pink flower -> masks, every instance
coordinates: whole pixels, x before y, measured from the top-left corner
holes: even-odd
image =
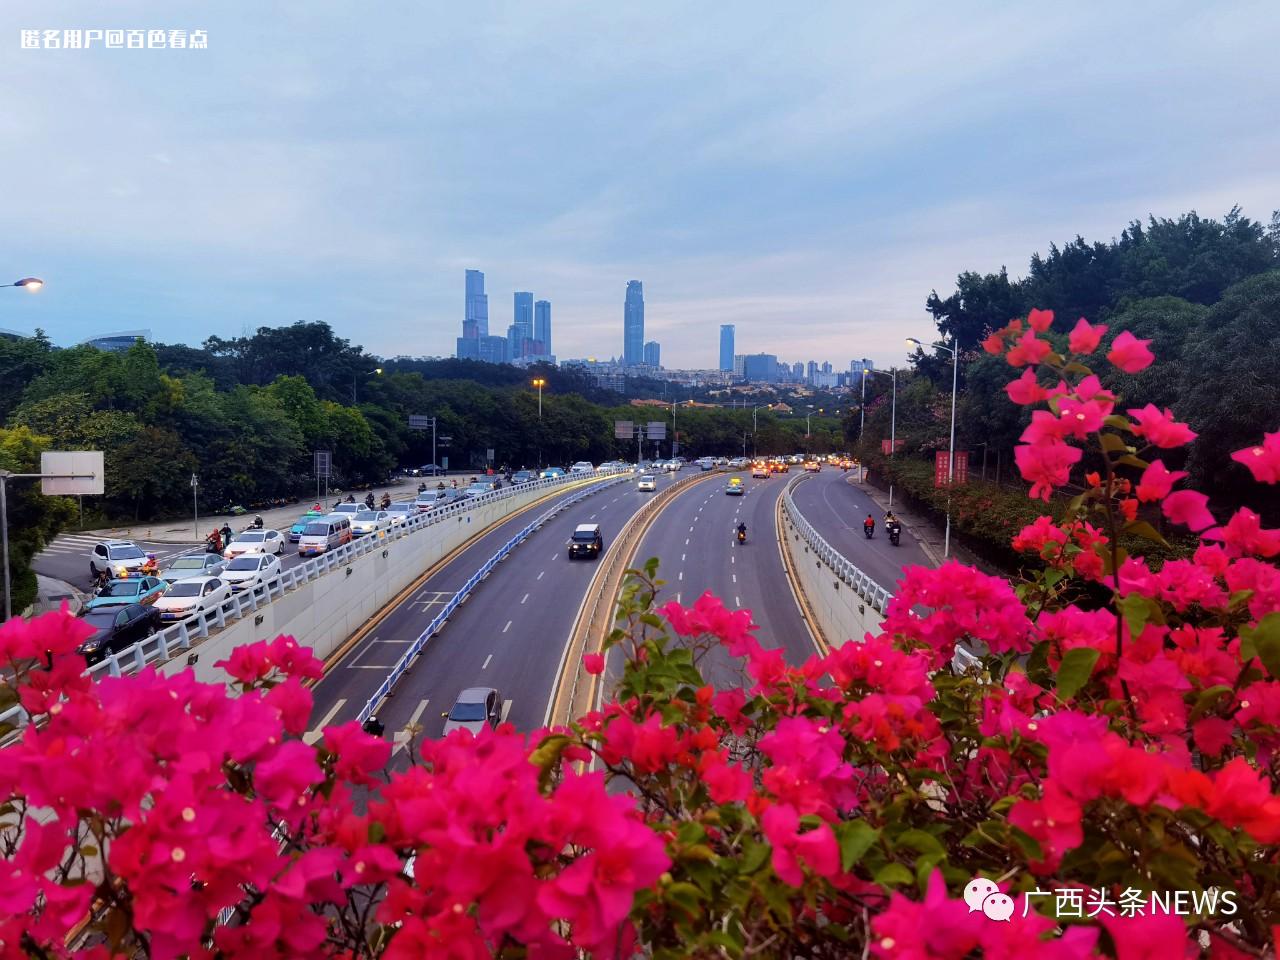
[[[1044,557],[1046,548],[1051,548],[1050,556],[1056,556],[1060,551],[1061,546],[1067,542],[1067,535],[1047,516],[1039,516],[1035,522],[1024,527],[1015,537],[1012,542],[1013,549],[1020,552],[1032,552]]]
[[[1051,310],[1042,310],[1033,308],[1029,313],[1027,320],[1029,326],[1032,330],[1042,333],[1048,331],[1051,326],[1054,319],[1054,312]]]
[[[587,673],[591,675],[599,675],[603,673],[605,665],[605,658],[603,654],[599,653],[589,653],[583,655],[583,666]]]
[[[1222,527],[1215,539],[1221,539],[1230,550],[1233,556],[1247,555],[1251,556],[1270,557],[1280,554],[1280,529],[1266,529],[1261,526],[1261,518],[1247,507],[1242,507],[1235,513],[1227,524]]]
[[[1091,325],[1081,316],[1069,335],[1069,348],[1072,353],[1086,355],[1093,353],[1099,345],[1101,338],[1109,328],[1105,325]]]
[[[1027,368],[1019,378],[1007,384],[1004,389],[1012,402],[1022,405],[1028,405],[1041,402],[1049,396],[1048,391],[1039,385],[1034,369]]]
[[[1044,784],[1042,799],[1036,801],[1020,800],[1008,812],[1008,822],[1028,834],[1040,844],[1044,859],[1031,865],[1033,872],[1044,875],[1056,871],[1064,855],[1084,842],[1081,822],[1083,811],[1081,805],[1064,793],[1055,781],[1049,780]]]
[[[751,618],[751,611],[744,609],[730,611],[725,608],[722,601],[708,591],[703,593],[691,608],[686,608],[675,602],[669,603],[657,610],[681,636],[692,637],[710,634],[718,638],[732,656],[743,656],[759,644],[750,632],[757,628]]]
[[[1068,397],[1063,397],[1059,405],[1065,435],[1083,439],[1102,428],[1104,419],[1112,413],[1112,406],[1111,402],[1095,400],[1082,401]]]
[[[325,748],[335,756],[334,770],[338,777],[359,784],[370,784],[375,782],[371,775],[385,768],[391,754],[391,744],[386,739],[365,733],[357,722],[352,721],[340,726],[329,726],[323,733]]]
[[[1122,331],[1113,341],[1106,358],[1116,367],[1128,373],[1136,373],[1150,366],[1154,360],[1154,356],[1148,347],[1152,340],[1140,340],[1128,331]]]
[[[1250,471],[1256,481],[1271,484],[1280,483],[1280,431],[1272,433],[1266,433],[1261,444],[1240,450],[1231,454],[1232,459],[1245,465]]]
[[[1033,484],[1029,493],[1032,498],[1040,498],[1047,502],[1053,489],[1066,484],[1069,479],[1070,468],[1082,458],[1082,450],[1062,442],[1049,442],[1035,445],[1020,445],[1015,448],[1015,460],[1024,479]]]
[[[260,794],[277,809],[283,810],[295,807],[309,789],[323,781],[324,777],[316,763],[314,750],[299,741],[289,741],[280,745],[273,755],[259,763],[254,771],[254,782]]]
[[[888,907],[872,917],[873,936],[870,945],[872,954],[885,960],[960,960],[973,952],[992,922],[980,912],[972,911],[963,900],[949,898],[941,873],[935,870],[930,876],[926,893],[922,901],[911,900],[896,892],[892,894]]]
[[[295,735],[302,735],[308,728],[313,707],[313,696],[309,688],[304,687],[296,677],[289,677],[282,683],[267,691],[263,699],[278,711],[285,731]]]
[[[800,832],[799,816],[794,808],[784,804],[775,804],[764,811],[761,824],[764,835],[771,845],[774,870],[782,881],[794,887],[803,887],[804,879],[801,863],[809,868],[815,875],[829,879],[836,875],[840,868],[840,857],[834,834],[826,822],[805,833]]]
[[[1187,475],[1185,471],[1169,471],[1161,460],[1154,460],[1144,471],[1135,491],[1139,500],[1145,502],[1153,502],[1161,500],[1169,495],[1175,482]]]
[[[1197,436],[1185,423],[1174,421],[1172,412],[1166,408],[1163,412],[1150,403],[1140,409],[1128,409],[1128,414],[1136,420],[1131,429],[1135,435],[1144,438],[1157,447],[1168,449],[1184,446]]]
[[[1007,360],[1013,367],[1033,366],[1041,361],[1051,350],[1050,343],[1037,338],[1033,329],[1028,329],[1018,339],[1007,355]]]
[[[1216,522],[1207,507],[1208,497],[1201,493],[1189,490],[1182,490],[1171,494],[1162,502],[1162,510],[1164,515],[1174,522],[1186,526],[1190,529],[1197,532],[1213,526]]]
[[[1099,918],[1115,944],[1117,960],[1175,960],[1197,956],[1199,953],[1183,919],[1175,914],[1156,912],[1139,913],[1131,916],[1118,915],[1109,910],[1103,912]]]

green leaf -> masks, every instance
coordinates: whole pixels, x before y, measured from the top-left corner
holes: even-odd
[[[1231,687],[1225,684],[1218,684],[1205,689],[1198,696],[1190,714],[1190,721],[1195,722],[1212,710],[1223,694],[1230,693]]]
[[[1109,453],[1132,452],[1131,448],[1125,442],[1122,438],[1112,433],[1102,433],[1100,437],[1102,448]]]
[[[896,847],[905,847],[923,855],[933,856],[940,859],[945,857],[945,851],[940,842],[932,835],[920,829],[909,829],[897,837],[895,843]]]
[[[558,764],[565,748],[570,744],[570,738],[562,734],[554,734],[545,738],[529,757],[529,761],[540,770],[539,777],[540,785],[544,788],[549,785],[550,777],[554,767]]]
[[[742,855],[737,860],[737,872],[746,875],[757,872],[769,858],[771,851],[770,845],[747,838],[744,842]]]
[[[1147,598],[1135,593],[1131,593],[1116,602],[1132,635],[1136,637],[1141,633],[1148,621],[1153,619],[1151,603]]]
[[[1079,647],[1068,651],[1063,658],[1057,673],[1057,693],[1062,700],[1070,700],[1087,683],[1101,651],[1091,647]]]
[[[1148,461],[1132,454],[1127,455],[1117,458],[1116,463],[1133,467],[1144,470],[1151,465]]]
[[[1272,612],[1263,617],[1256,627],[1243,626],[1239,629],[1242,640],[1242,655],[1247,656],[1254,655],[1260,659],[1273,678],[1280,679],[1280,612]]]
[[[1130,421],[1127,417],[1118,414],[1114,414],[1105,418],[1104,423],[1111,428],[1128,432],[1132,432],[1132,426]]]
[[[877,871],[874,877],[874,881],[887,889],[892,887],[913,883],[914,877],[910,870],[902,864],[896,862],[892,862],[885,865]]]
[[[1139,520],[1125,524],[1124,531],[1166,547],[1170,546],[1165,539],[1149,522]]]
[[[861,819],[840,822],[835,829],[841,855],[842,871],[847,872],[858,863],[866,852],[878,839],[880,832]]]

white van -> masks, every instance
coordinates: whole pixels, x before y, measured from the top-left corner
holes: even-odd
[[[331,514],[324,517],[314,519],[307,523],[300,538],[297,551],[300,556],[313,556],[318,555],[343,544],[351,542],[353,537],[350,518],[343,514]]]

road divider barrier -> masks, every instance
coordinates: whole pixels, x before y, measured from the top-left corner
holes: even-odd
[[[225,682],[226,676],[213,664],[229,655],[235,647],[284,634],[292,635],[323,659],[328,656],[380,608],[438,560],[503,517],[562,490],[603,485],[632,476],[629,470],[584,476],[572,475],[509,486],[415,516],[383,533],[366,535],[286,570],[260,586],[235,595],[211,609],[163,629],[124,650],[110,654],[87,670],[92,677],[118,676],[153,665],[166,674],[192,667],[201,682]],[[17,705],[0,714],[0,722],[26,724],[26,713]]]
[[[627,521],[605,553],[588,589],[566,642],[556,674],[556,680],[544,719],[544,725],[563,725],[596,706],[602,682],[590,689],[580,681],[584,673],[582,658],[585,653],[600,651],[613,626],[615,605],[625,578],[626,569],[632,568],[634,555],[645,533],[659,513],[680,493],[697,482],[718,477],[716,472],[701,472],[680,479],[659,492]]]
[[[892,594],[832,547],[803,516],[791,497],[793,489],[810,477],[803,475],[789,481],[781,499],[782,528],[779,533],[790,564],[817,626],[830,644],[838,645],[850,639],[861,641],[867,632],[877,633]]]
[[[613,484],[629,478],[625,473],[603,483],[596,483],[574,496],[560,501],[517,533],[480,567],[450,599],[422,632],[410,645],[360,711],[357,720],[362,724],[374,714],[382,701],[390,694],[399,680],[409,669],[433,637],[437,635],[457,608],[468,599],[472,591],[518,546],[544,524],[568,507]]]

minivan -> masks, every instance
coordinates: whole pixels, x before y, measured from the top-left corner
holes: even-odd
[[[318,555],[336,547],[352,541],[352,530],[349,516],[340,514],[331,515],[311,521],[304,530],[298,545],[299,556]]]

